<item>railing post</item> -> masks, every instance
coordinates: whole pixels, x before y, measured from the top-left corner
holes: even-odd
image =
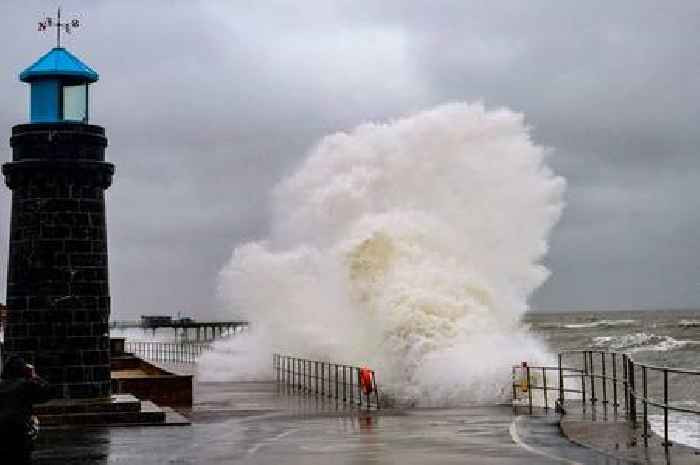
[[[543,384],[544,405],[545,411],[547,411],[549,407],[548,406],[547,389],[546,368],[547,367],[542,367],[543,383]]]
[[[354,394],[353,375],[353,371],[352,367],[348,367],[349,375],[349,400],[351,405],[355,404],[354,403]]]
[[[586,384],[587,368],[588,364],[586,351],[582,352],[583,358],[583,365],[581,373],[582,400],[582,404],[585,409],[586,401]]]
[[[664,447],[667,454],[668,452],[668,448],[671,444],[668,438],[668,376],[668,370],[664,369],[663,373],[664,395]]]
[[[371,371],[372,383],[375,394],[376,407],[378,411],[380,408],[380,403],[378,395],[378,391],[376,381],[375,371]],[[368,409],[369,407],[369,393],[368,395]]]
[[[315,372],[315,378],[314,376],[315,382],[315,394],[318,395],[319,393],[318,387],[319,385],[319,362],[315,360],[314,364]]]
[[[642,371],[643,393],[643,405],[644,435],[643,433],[645,447],[648,447],[648,436],[649,438],[648,429],[648,419],[647,384],[647,367],[644,365],[642,365]]]
[[[635,368],[634,363],[631,358],[628,358],[628,369],[629,395],[630,411],[633,427],[636,428],[637,426],[636,399],[636,383]]]
[[[595,371],[594,366],[593,351],[589,351],[590,369],[591,394],[591,404],[595,404],[597,400],[595,396]]]
[[[335,377],[335,399],[337,400],[339,396],[338,374],[338,365],[336,364],[334,364],[334,368],[335,374],[334,379]]]
[[[362,389],[360,373],[360,368],[358,367],[356,371],[357,380],[358,380],[357,384],[358,388],[358,404],[360,409],[361,409],[362,403]]]
[[[321,386],[321,395],[324,396],[325,394],[325,384],[324,380],[325,370],[325,363],[321,362],[320,368],[321,368],[320,382]]]
[[[560,411],[564,414],[564,401],[565,395],[564,382],[564,378],[562,368],[562,353],[558,353],[558,365],[559,387],[559,399]]]
[[[617,353],[612,352],[612,359],[613,381],[613,393],[614,401],[613,405],[616,413],[619,405],[618,401],[617,386],[617,370],[616,359]]]
[[[629,392],[628,386],[629,382],[628,371],[627,355],[623,353],[622,357],[623,375],[623,383],[625,403],[625,411],[629,419],[629,396],[628,398]]]
[[[526,368],[527,383],[528,389],[529,409],[529,413],[532,414],[533,413],[532,394],[532,389],[530,372],[530,368],[529,364]]]
[[[606,361],[605,352],[603,351],[601,352],[602,374],[602,382],[603,400],[603,404],[607,404],[608,403],[607,398],[607,388],[606,365]]]
[[[342,365],[342,372],[343,392],[343,402],[346,402],[347,398],[346,397],[346,366],[344,365]]]

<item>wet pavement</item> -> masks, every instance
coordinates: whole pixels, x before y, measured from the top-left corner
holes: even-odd
[[[478,405],[457,409],[421,409],[362,412],[311,397],[291,396],[277,393],[274,385],[267,383],[205,383],[197,386],[195,393],[196,402],[191,411],[182,412],[191,418],[193,425],[182,427],[144,427],[79,430],[43,430],[37,445],[34,461],[39,464],[232,464],[404,464],[548,464],[622,465],[626,463],[573,444],[560,434],[557,417],[515,417],[510,406]]]

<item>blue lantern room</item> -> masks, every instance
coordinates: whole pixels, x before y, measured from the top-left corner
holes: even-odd
[[[30,123],[43,123],[64,122],[87,123],[89,115],[88,107],[89,101],[88,85],[99,80],[98,74],[79,59],[62,47],[56,47],[47,53],[19,75],[20,80],[30,84]]]

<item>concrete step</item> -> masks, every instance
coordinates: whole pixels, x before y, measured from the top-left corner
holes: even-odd
[[[42,427],[65,426],[91,426],[95,425],[106,426],[131,425],[163,425],[166,421],[166,411],[149,401],[140,401],[138,404],[138,410],[120,411],[99,411],[76,413],[41,414],[37,416]]]
[[[128,394],[114,394],[110,398],[96,399],[57,399],[41,404],[35,405],[33,409],[34,414],[38,416],[69,414],[137,412],[141,410],[140,400],[135,396]]]

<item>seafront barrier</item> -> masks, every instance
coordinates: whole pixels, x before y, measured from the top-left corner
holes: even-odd
[[[652,435],[650,424],[650,409],[655,408],[662,411],[663,419],[661,430],[662,444],[667,454],[672,443],[669,439],[669,417],[671,413],[694,415],[700,420],[700,410],[685,406],[691,399],[697,406],[700,399],[681,398],[684,387],[700,382],[700,371],[688,369],[659,366],[636,362],[630,354],[603,350],[579,349],[561,351],[557,356],[557,366],[532,366],[525,362],[512,367],[513,381],[512,389],[514,407],[525,404],[531,414],[534,407],[543,407],[546,411],[553,405],[560,414],[566,414],[569,403],[578,402],[585,413],[587,406],[594,407],[600,403],[607,409],[610,405],[615,415],[621,409],[630,426],[635,430],[641,427],[644,447],[649,447],[649,439]],[[542,394],[541,399],[533,399],[533,390]]]
[[[273,369],[276,382],[283,392],[293,394],[311,395],[321,398],[327,398],[352,406],[369,409],[380,409],[380,398],[374,370],[367,368],[316,360],[312,360],[279,354],[273,354]]]

